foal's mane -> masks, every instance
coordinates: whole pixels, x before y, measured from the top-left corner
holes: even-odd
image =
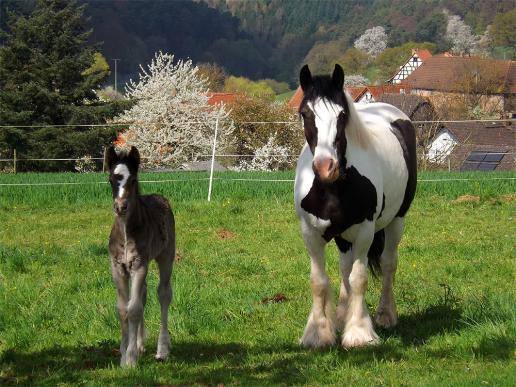
[[[345,130],[346,138],[350,140],[365,149],[370,142],[371,135],[360,119],[356,110],[352,99],[344,90],[340,91],[334,85],[331,76],[327,75],[312,76],[312,86],[304,94],[302,105],[308,102],[315,103],[319,98],[324,102],[329,101],[343,107],[344,111],[348,118]]]

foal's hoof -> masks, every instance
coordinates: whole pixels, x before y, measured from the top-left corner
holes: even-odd
[[[155,356],[155,359],[158,361],[164,361],[168,358],[169,354],[169,351],[163,352],[158,351]]]

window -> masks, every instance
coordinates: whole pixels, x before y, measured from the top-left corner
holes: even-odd
[[[490,171],[495,170],[502,160],[506,153],[505,151],[496,152],[492,151],[472,151],[468,156],[466,160],[462,163],[461,171]]]

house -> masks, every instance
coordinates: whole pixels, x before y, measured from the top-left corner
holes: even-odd
[[[454,98],[465,95],[477,98],[477,104],[490,111],[516,112],[516,62],[475,57],[461,57],[442,54],[429,57],[402,82],[412,93],[427,96],[436,96],[440,95]]]
[[[412,121],[433,121],[439,118],[438,116],[429,100],[426,98],[418,95],[408,94],[384,93],[378,98],[377,102],[382,102],[390,104],[396,107],[405,113]]]
[[[516,170],[516,128],[511,125],[511,121],[501,122],[473,122],[453,122],[444,124],[430,142],[427,152],[428,161],[438,164],[447,164],[449,159],[449,165],[451,169],[467,171],[476,170],[482,171],[499,170]]]
[[[345,88],[348,93],[352,98],[355,103],[366,103],[377,102],[385,93],[394,94],[403,94],[408,92],[407,86],[399,84],[401,85],[382,84],[382,85],[354,86]]]
[[[221,104],[226,104],[234,102],[242,96],[240,93],[220,92],[208,92],[208,105],[211,106],[215,106]]]
[[[408,92],[410,90],[404,85],[396,85],[385,84],[381,85],[357,86],[351,86],[345,87],[345,91],[347,92],[355,103],[367,103],[374,102],[381,98],[382,95],[386,93],[394,93],[396,94]],[[289,106],[294,110],[298,110],[303,98],[303,92],[299,86],[289,102]]]
[[[412,49],[412,55],[399,69],[387,82],[391,84],[397,84],[401,83],[415,70],[425,61],[433,55],[427,50],[425,49]]]

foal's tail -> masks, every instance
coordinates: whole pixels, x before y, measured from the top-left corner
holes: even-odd
[[[381,273],[380,258],[382,253],[384,249],[385,234],[383,229],[375,233],[373,241],[369,249],[368,254],[368,264],[371,271],[374,276],[377,277],[382,274]]]

